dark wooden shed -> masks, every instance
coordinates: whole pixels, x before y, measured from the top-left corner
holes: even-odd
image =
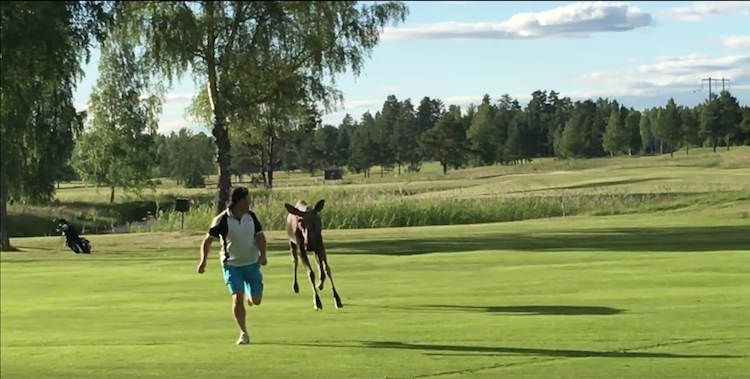
[[[343,178],[343,171],[341,168],[335,167],[324,168],[324,180],[342,180]]]

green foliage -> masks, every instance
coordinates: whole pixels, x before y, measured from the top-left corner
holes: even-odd
[[[582,158],[595,156],[595,146],[592,146],[589,136],[595,128],[596,106],[594,102],[588,100],[583,102],[576,102],[572,111],[571,116],[565,126],[561,135],[560,148],[559,156],[566,158]]]
[[[631,109],[630,108],[625,119],[626,146],[630,155],[640,152],[643,148],[641,135],[640,132],[642,116],[641,112]]]
[[[205,177],[213,172],[214,166],[215,148],[211,138],[202,133],[194,133],[186,129],[182,129],[177,132],[173,132],[167,136],[158,136],[157,141],[157,149],[159,153],[159,166],[160,176],[173,179],[188,188],[205,187]]]
[[[722,109],[721,120],[722,126],[721,130],[725,140],[725,144],[728,148],[737,135],[742,133],[740,126],[743,119],[742,110],[736,98],[729,91],[722,91],[718,99]]]
[[[722,114],[721,104],[715,97],[707,101],[702,107],[700,118],[700,135],[705,139],[707,139],[715,152],[721,137],[723,133],[724,123],[721,118]]]
[[[677,146],[683,138],[681,131],[682,127],[682,120],[679,111],[679,109],[673,98],[670,98],[667,103],[666,107],[659,114],[658,128],[656,131],[656,135],[662,140],[672,146]],[[675,149],[674,148],[669,150],[671,155]]]
[[[423,133],[419,142],[420,148],[425,157],[436,160],[442,165],[445,174],[449,167],[459,168],[464,161],[466,146],[466,131],[460,119],[460,114],[457,110],[444,111],[433,127]]]
[[[467,138],[470,144],[471,151],[473,156],[474,166],[490,165],[497,161],[497,157],[499,141],[500,136],[495,125],[495,109],[491,104],[489,95],[485,95],[467,132]]]
[[[603,147],[605,151],[613,155],[619,155],[626,151],[628,146],[628,136],[621,112],[626,114],[625,118],[627,118],[628,110],[623,108],[622,110],[618,109],[613,109],[610,115],[603,137]]]
[[[76,149],[72,161],[74,167],[83,181],[112,188],[122,188],[130,190],[139,190],[150,184],[150,180],[155,174],[157,155],[155,140],[158,120],[157,116],[161,111],[161,99],[156,96],[145,96],[149,83],[140,73],[136,56],[132,46],[126,44],[116,45],[106,43],[101,50],[101,56],[99,66],[99,77],[89,102],[90,128],[76,143]]]
[[[217,160],[220,176],[215,207],[217,214],[225,206],[231,186],[231,143],[227,124],[244,132],[252,130],[251,124],[259,119],[251,115],[262,108],[270,107],[276,111],[295,105],[322,102],[327,109],[343,100],[343,96],[335,89],[335,75],[349,71],[359,74],[367,57],[378,43],[382,27],[403,23],[408,12],[406,5],[400,2],[390,2],[360,5],[355,2],[216,2],[196,3],[177,1],[173,2],[121,2],[116,10],[120,32],[115,34],[120,42],[138,44],[142,49],[149,72],[171,80],[191,69],[197,84],[205,84],[212,117],[208,117],[204,101],[192,109],[193,115],[210,122],[217,149]],[[274,164],[273,139],[278,136],[273,128],[264,127],[266,145],[261,156],[263,172],[272,171]],[[267,185],[271,185],[270,175],[266,180]]]
[[[52,200],[56,175],[68,160],[73,149],[73,138],[82,128],[85,115],[77,113],[73,103],[73,91],[81,75],[80,64],[88,60],[90,43],[94,37],[102,37],[108,19],[103,10],[105,3],[88,1],[30,2],[9,2],[0,7],[0,41],[1,56],[0,85],[2,96],[0,107],[0,125],[2,160],[0,164],[0,249],[10,249],[6,216],[6,204],[9,199],[29,201],[35,204]]]
[[[701,144],[699,133],[699,123],[698,114],[696,110],[686,107],[682,107],[679,112],[681,123],[681,134],[683,137],[683,142],[686,148],[686,153],[689,153],[689,147]]]

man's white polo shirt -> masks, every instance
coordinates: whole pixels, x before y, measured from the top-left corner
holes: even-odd
[[[231,211],[227,209],[213,219],[208,234],[213,240],[221,240],[222,244],[221,253],[221,260],[223,265],[242,266],[253,264],[257,262],[259,254],[259,250],[256,243],[255,238],[258,234],[262,233],[262,227],[254,212],[250,211],[242,215],[240,219],[235,218]]]

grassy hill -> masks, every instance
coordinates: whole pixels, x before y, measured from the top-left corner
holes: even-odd
[[[467,223],[473,216],[479,222],[502,221],[576,214],[608,214],[653,211],[683,207],[706,202],[716,204],[746,200],[750,189],[750,146],[712,153],[709,149],[692,149],[688,155],[678,151],[675,156],[635,157],[620,157],[585,160],[566,160],[538,159],[528,164],[512,166],[492,166],[450,171],[448,175],[442,175],[439,165],[430,163],[419,173],[388,173],[381,176],[375,167],[370,178],[347,174],[343,182],[326,182],[304,173],[277,173],[274,191],[259,189],[253,191],[254,206],[262,214],[268,214],[268,227],[279,227],[284,211],[280,204],[301,199],[327,199],[328,228],[355,228],[377,226],[425,225]],[[175,197],[192,198],[194,211],[189,216],[188,229],[201,230],[210,214],[214,188],[188,189],[178,187],[171,180],[162,180],[160,185],[137,194],[118,190],[116,204],[108,204],[109,191],[75,183],[63,184],[57,192],[57,202],[48,206],[29,206],[16,204],[9,207],[11,235],[15,237],[52,234],[51,218],[58,217],[74,220],[89,233],[138,230],[174,230],[177,226],[176,219],[161,215],[160,210],[171,211]],[[494,210],[484,214],[468,211],[464,217],[459,217],[459,208],[469,209],[473,207]],[[441,212],[450,214],[436,215],[437,202],[450,202]],[[162,221],[140,222],[150,214],[160,216]],[[512,214],[499,208],[514,209]],[[555,210],[567,206],[565,212]],[[535,210],[520,212],[522,208]],[[449,212],[447,207],[458,207]],[[407,213],[404,207],[413,207]]]

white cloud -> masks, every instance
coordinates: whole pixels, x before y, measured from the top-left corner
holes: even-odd
[[[184,118],[179,118],[168,121],[160,121],[158,127],[158,133],[165,134],[169,134],[172,132],[177,132],[181,129],[186,128],[194,130],[201,129],[205,129],[188,120]]]
[[[733,16],[750,17],[750,1],[698,1],[686,6],[670,8],[661,12],[664,16],[683,21],[699,21],[712,16]]]
[[[714,58],[698,54],[693,54],[688,56],[678,57],[663,57],[658,59],[652,64],[638,66],[632,70],[621,71],[596,72],[584,75],[573,81],[582,84],[586,84],[600,88],[595,91],[603,95],[628,99],[632,102],[643,102],[658,99],[663,102],[669,97],[682,98],[683,102],[701,101],[707,94],[707,83],[702,80],[710,78],[717,79],[726,78],[731,81],[726,84],[743,103],[747,103],[747,92],[750,88],[750,55],[736,55]],[[713,89],[721,88],[721,84],[713,83]]]
[[[377,105],[377,102],[374,102],[370,100],[354,100],[352,101],[345,101],[342,107],[342,110],[351,110],[360,108],[371,107]]]
[[[170,93],[166,95],[165,96],[165,100],[166,102],[175,101],[192,101],[193,97],[194,97],[194,93]]]
[[[369,110],[372,111],[378,110],[382,105],[383,100],[378,101],[376,100],[353,100],[351,101],[345,101],[343,105],[339,105],[336,110],[323,116],[322,119],[323,123],[338,124],[343,117],[347,114],[351,114],[356,119],[363,113]]]
[[[731,49],[740,50],[750,50],[750,36],[727,36],[721,38],[721,41],[724,46]]]
[[[679,57],[660,57],[650,64],[644,64],[625,71],[603,71],[586,74],[572,80],[573,88],[550,88],[546,90],[556,90],[559,94],[576,100],[595,99],[599,97],[606,97],[618,100],[621,104],[638,109],[649,107],[664,105],[669,97],[673,97],[678,104],[694,105],[704,101],[708,94],[707,84],[701,80],[709,78],[718,79],[725,78],[729,79],[728,87],[743,105],[750,103],[750,55],[731,55],[723,57],[710,57],[698,54]],[[442,97],[426,94],[431,97],[440,98],[445,105],[460,105],[463,109],[470,104],[480,105],[484,94]],[[523,105],[530,99],[531,89],[527,94],[509,94]],[[326,121],[332,123],[339,122],[343,114],[332,114]],[[366,110],[361,108],[351,114],[357,119]],[[493,103],[501,97],[501,93],[490,93]],[[378,101],[362,102],[374,104],[373,109],[378,109],[383,100]],[[721,90],[721,83],[713,82],[713,90]]]
[[[384,41],[405,40],[492,39],[529,39],[562,38],[588,38],[592,33],[629,31],[639,28],[651,26],[653,21],[651,15],[625,3],[594,2],[592,3],[575,3],[539,13],[526,13],[516,14],[506,21],[496,22],[480,22],[474,23],[446,22],[426,24],[397,28],[386,28],[382,36]]]
[[[165,109],[170,108],[184,108],[188,106],[192,100],[194,93],[170,93],[165,95],[163,105]],[[76,104],[75,105],[76,109],[81,110],[88,108],[88,102],[81,102]],[[145,95],[141,95],[141,100],[145,99],[149,96]]]

